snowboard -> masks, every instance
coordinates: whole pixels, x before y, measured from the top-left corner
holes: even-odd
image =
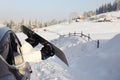
[[[36,33],[27,27],[23,25],[21,27],[22,32],[28,36],[29,38],[29,35],[33,34],[36,35],[39,41],[39,43],[43,45],[43,47],[46,43],[50,44],[53,49],[53,51],[57,57],[61,60],[68,66],[69,66],[68,62],[65,55],[62,50],[61,50],[53,44],[45,39],[41,36]]]

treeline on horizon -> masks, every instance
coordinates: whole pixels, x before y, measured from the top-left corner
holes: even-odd
[[[96,9],[95,13],[96,11],[96,14],[106,13],[107,12],[116,11],[120,10],[120,0],[116,0],[112,3],[110,3],[104,4],[97,9]]]
[[[94,11],[95,10],[88,11],[83,13],[83,15],[85,18],[89,17],[100,14],[108,12],[116,11],[120,10],[120,0],[116,0],[112,3],[109,3],[103,4]]]

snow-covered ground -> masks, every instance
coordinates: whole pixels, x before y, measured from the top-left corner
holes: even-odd
[[[30,62],[33,72],[31,76],[31,80],[120,80],[120,41],[120,23],[119,21],[113,22],[87,22],[83,21],[83,22],[67,24],[60,24],[44,28],[40,29],[38,33],[38,34],[42,36],[46,39],[50,41],[62,50],[65,54],[67,58],[69,63],[69,67],[68,67],[55,56],[50,58],[47,60],[40,62],[36,62],[34,63]],[[72,36],[58,37],[61,35],[65,35],[70,33],[68,32],[75,33],[73,32],[81,33],[81,30],[85,35],[90,34],[92,40],[88,41],[86,41],[78,36]],[[24,39],[27,37],[22,33],[17,33],[18,36],[22,43],[24,43]],[[96,48],[97,46],[96,40],[100,40],[100,48]],[[40,50],[40,45],[39,45],[34,49],[36,50]],[[49,30],[45,32],[44,29],[45,29]]]

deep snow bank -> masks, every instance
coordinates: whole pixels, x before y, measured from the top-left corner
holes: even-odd
[[[74,80],[111,80],[119,80],[120,78],[119,76],[120,72],[120,58],[119,51],[120,53],[119,47],[119,43],[118,41],[120,40],[120,36],[119,34],[112,39],[107,42],[102,48],[98,49],[97,49],[94,41],[88,42],[83,41],[80,37],[68,37],[60,38],[51,42],[53,43],[57,46],[63,50],[68,60],[70,66],[68,67],[67,68],[63,62],[62,62],[56,57],[51,58],[45,61],[43,61],[39,63],[31,63],[33,71],[33,72],[31,80],[34,80],[34,78],[37,80]]]
[[[71,76],[72,74],[73,80],[105,80],[119,80],[120,78],[119,76],[120,72],[120,48],[119,50],[120,46],[119,44],[120,38],[120,34],[117,35],[106,43],[102,48],[98,49],[97,50],[95,43],[94,45],[94,41],[85,43],[83,40],[78,37],[68,37],[61,39],[60,39],[55,43],[58,45],[62,48],[66,55],[68,59],[70,66],[67,70],[68,71]],[[58,61],[57,61],[60,65],[62,63]],[[69,80],[69,78],[67,79]]]
[[[105,44],[103,48],[105,48],[102,50],[107,51],[111,53],[119,53],[120,51],[120,34],[118,34],[110,40]]]

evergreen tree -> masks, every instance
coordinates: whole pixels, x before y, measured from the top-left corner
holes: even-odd
[[[117,3],[115,1],[112,6],[112,11],[116,11],[117,9]]]
[[[96,10],[96,14],[99,14],[99,10],[97,8]]]
[[[120,10],[120,0],[117,2],[117,10]]]
[[[110,2],[107,6],[108,6],[108,12],[111,12],[112,10],[112,6]]]

